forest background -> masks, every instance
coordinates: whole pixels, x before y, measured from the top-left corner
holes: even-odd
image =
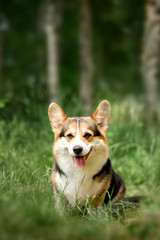
[[[0,207],[1,211],[0,232],[2,239],[25,239],[53,239],[53,231],[56,239],[67,239],[71,238],[80,239],[109,236],[110,238],[121,237],[125,239],[131,234],[138,238],[160,236],[158,228],[160,220],[159,197],[160,170],[159,157],[159,99],[160,33],[160,0],[72,0],[68,1],[62,0],[37,0],[33,1],[23,0],[0,0],[0,149]],[[66,213],[69,221],[57,214],[54,208],[53,194],[50,178],[53,160],[52,151],[53,134],[52,134],[47,114],[48,104],[53,101],[59,103],[66,113],[70,116],[91,114],[102,99],[107,99],[111,104],[112,112],[110,122],[110,127],[107,133],[110,149],[110,156],[117,171],[125,180],[129,195],[144,193],[148,197],[137,212],[125,210],[122,214],[116,212],[116,217],[109,211],[94,213],[82,217],[75,211],[70,210]]]

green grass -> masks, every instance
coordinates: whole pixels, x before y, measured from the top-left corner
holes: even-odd
[[[55,209],[52,186],[50,178],[53,161],[52,150],[53,135],[47,115],[47,108],[43,113],[37,122],[29,122],[16,117],[7,121],[1,120],[0,123],[0,220],[0,240],[11,239],[69,239],[154,239],[158,239],[160,236],[159,224],[160,226],[160,206],[159,202],[160,196],[160,139],[158,129],[155,133],[152,127],[147,127],[141,120],[140,114],[133,115],[127,111],[123,111],[115,105],[111,107],[113,108],[111,122],[107,134],[110,151],[110,157],[115,170],[120,174],[125,181],[127,188],[127,195],[145,195],[146,197],[142,202],[139,209],[135,209],[135,207],[122,204],[120,208],[113,208],[108,207],[103,209],[95,210],[86,207],[87,214],[82,213],[78,208],[65,210],[63,215],[59,215]]]

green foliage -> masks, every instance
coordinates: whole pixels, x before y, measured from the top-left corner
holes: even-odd
[[[107,83],[106,91],[110,86],[110,88],[122,93],[133,91],[136,92],[140,92],[142,87],[141,78],[139,73],[141,61],[140,57],[141,55],[141,48],[143,32],[144,16],[144,9],[145,1],[138,1],[116,0],[102,1],[94,0],[92,4],[94,35],[93,42],[94,40],[94,53],[96,61],[97,81]],[[102,91],[104,88],[102,86]]]
[[[66,2],[68,1],[63,1],[62,23],[60,29],[59,33],[60,45],[60,77],[61,87],[64,91],[68,91],[69,90],[73,92],[74,90],[77,94],[78,93],[79,71],[78,65],[79,57],[79,22],[78,13],[79,9],[77,7],[77,0],[76,1]]]
[[[34,115],[34,103],[39,104],[47,102],[47,86],[46,82],[47,74],[47,62],[46,39],[45,33],[42,25],[43,21],[43,12],[42,5],[43,1],[15,1],[8,1],[7,5],[4,0],[1,3],[1,12],[2,18],[6,23],[6,28],[2,33],[2,45],[3,49],[2,54],[2,69],[1,94],[3,98],[8,99],[8,103],[6,107],[0,101],[3,106],[3,113],[0,114],[6,117],[16,111],[23,116],[30,118]],[[116,95],[123,95],[129,92],[139,93],[143,90],[139,73],[140,66],[141,42],[143,33],[144,11],[144,7],[145,1],[110,0],[106,1],[101,1],[95,0],[90,2],[92,21],[93,56],[95,63],[94,70],[95,74],[94,79],[95,80],[94,87],[95,88],[94,95],[98,94],[102,98],[102,92],[116,92]],[[65,104],[65,95],[69,101],[78,96],[79,90],[79,73],[80,69],[79,64],[79,1],[62,1],[61,18],[60,28],[58,30],[59,38],[58,42],[59,52],[59,67],[60,93],[63,97],[60,96],[60,101]]]

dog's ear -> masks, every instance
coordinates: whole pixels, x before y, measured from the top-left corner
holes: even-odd
[[[67,117],[67,115],[65,115],[65,114],[58,104],[54,103],[52,103],[49,105],[48,112],[49,118],[52,128],[53,132],[60,130],[62,127],[62,125],[64,121]]]
[[[108,123],[110,115],[111,109],[109,102],[105,100],[103,100],[98,106],[96,110],[91,116],[96,122],[100,129],[103,129],[101,130],[106,131],[108,127]]]

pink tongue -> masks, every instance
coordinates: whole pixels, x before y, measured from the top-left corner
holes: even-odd
[[[84,167],[86,162],[86,157],[82,156],[84,157],[75,157],[73,158],[74,162],[77,167]]]

